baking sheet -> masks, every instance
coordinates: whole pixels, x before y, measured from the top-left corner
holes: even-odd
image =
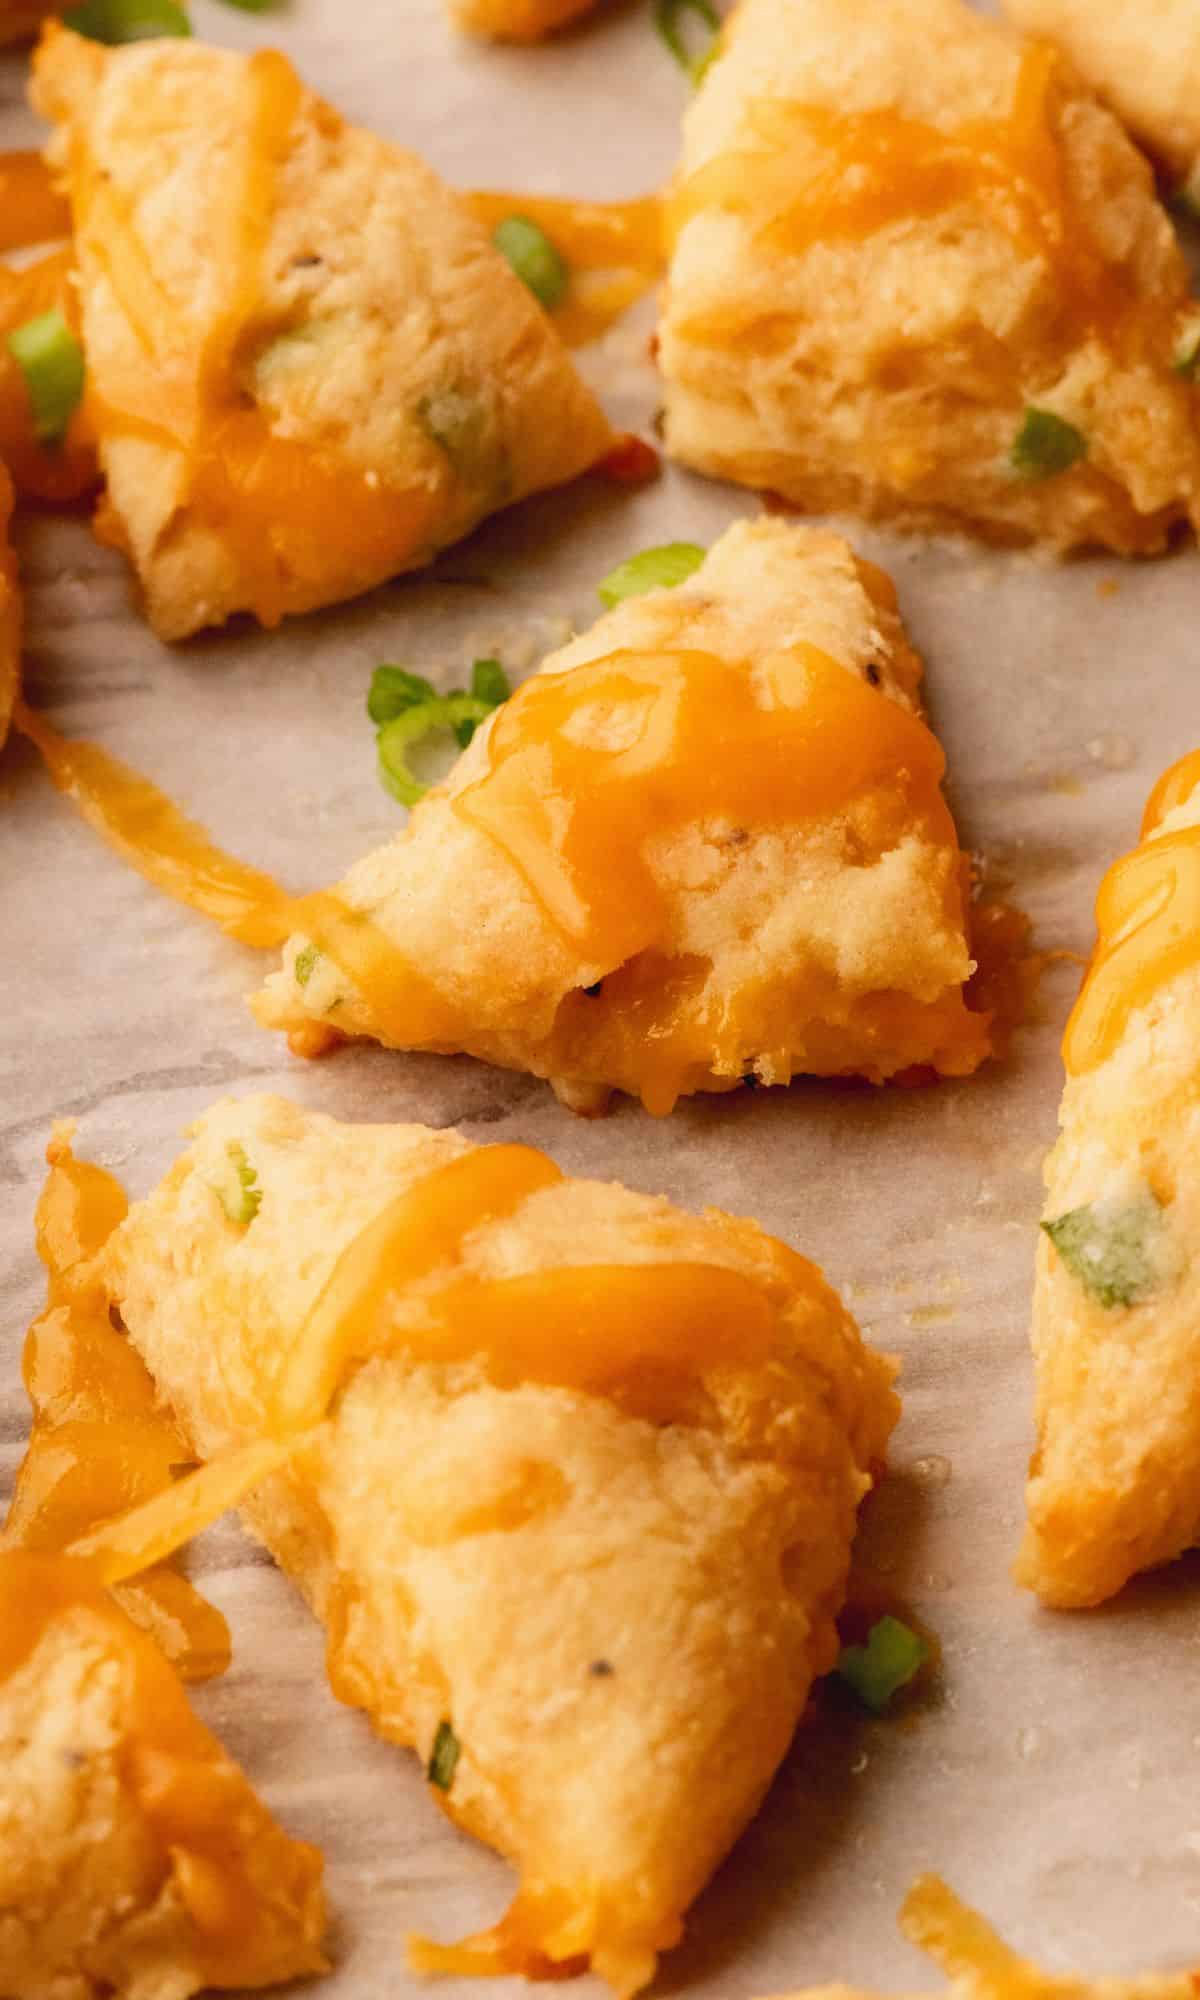
[[[31,1223],[51,1117],[76,1116],[80,1147],[143,1193],[173,1159],[185,1123],[218,1094],[276,1088],[342,1118],[413,1119],[548,1147],[565,1168],[748,1213],[822,1263],[876,1342],[902,1355],[905,1410],[889,1479],[864,1521],[862,1554],[941,1636],[940,1685],[906,1723],[834,1717],[801,1733],[762,1813],[692,1915],[685,1944],[663,1962],[657,1991],[750,1997],[835,1977],[884,1987],[936,1983],[895,1932],[894,1910],[917,1871],[936,1867],[1022,1945],[1056,1968],[1137,1970],[1200,1959],[1200,1562],[1189,1558],[1097,1614],[1040,1613],[1006,1576],[1019,1528],[1031,1385],[1026,1333],[1041,1154],[1055,1127],[1059,1034],[1078,974],[1057,966],[1007,1065],[916,1093],[818,1085],[688,1104],[659,1123],[626,1102],[604,1123],[573,1121],[542,1084],[461,1061],[347,1049],[320,1065],[294,1063],[243,1007],[262,962],[144,885],[89,836],[17,741],[0,764],[0,1492],[10,1487],[28,1419],[17,1367],[24,1325],[43,1297]],[[374,664],[398,659],[450,685],[475,654],[497,652],[518,672],[597,610],[594,582],[628,552],[664,539],[710,540],[755,498],[673,472],[638,494],[587,484],[496,520],[427,575],[266,636],[244,626],[170,652],[137,619],[121,560],[94,544],[82,518],[25,517],[18,534],[29,593],[28,694],[65,731],[91,734],[156,778],[231,847],[299,889],[326,882],[396,825],[397,810],[377,785],[363,696]],[[1200,558],[1190,550],[1139,568],[1099,559],[1057,569],[1028,558],[880,536],[849,525],[858,547],[891,570],[921,648],[963,838],[1034,919],[1042,946],[1085,949],[1100,868],[1132,839],[1151,780],[1200,735]],[[653,35],[645,6],[616,4],[584,30],[533,53],[469,45],[450,36],[435,0],[298,0],[260,18],[195,0],[196,32],[226,44],[280,43],[345,113],[421,150],[452,182],[615,197],[653,188],[671,167],[687,87]],[[286,1583],[228,1522],[202,1539],[193,1565],[235,1632],[233,1671],[194,1698],[291,1830],[323,1844],[336,1926],[330,2000],[409,1995],[421,1986],[402,1961],[407,1930],[451,1938],[498,1915],[512,1888],[508,1869],[434,1810],[414,1759],[381,1744],[325,1688],[321,1636]],[[646,303],[583,360],[616,420],[646,429],[655,404]],[[0,145],[31,142],[17,58],[0,61]]]

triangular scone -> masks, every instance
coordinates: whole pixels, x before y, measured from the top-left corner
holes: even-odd
[[[533,1970],[585,1957],[624,1995],[650,1978],[656,1954],[679,1939],[684,1911],[757,1807],[803,1710],[812,1677],[831,1668],[857,1507],[883,1457],[898,1408],[888,1362],[871,1352],[817,1270],[752,1224],[709,1209],[701,1218],[613,1184],[564,1179],[545,1155],[519,1146],[474,1147],[453,1130],[340,1124],[275,1097],[220,1103],[195,1127],[195,1144],[110,1238],[100,1269],[131,1336],[199,1455],[330,1417],[285,1470],[260,1488],[245,1516],[327,1624],[333,1688],[427,1762],[436,1801],[519,1868],[518,1900],[496,1931],[445,1954],[424,1946],[421,1962],[464,1971]]]
[[[423,563],[497,507],[576,476],[606,452],[612,434],[541,308],[462,206],[419,159],[343,120],[301,84],[285,57],[266,50],[249,57],[180,39],[109,50],[51,25],[35,57],[34,103],[59,126],[50,155],[64,175],[75,225],[91,405],[108,489],[103,527],[130,552],[156,632],[173,640],[247,609],[264,621],[345,598]]]
[[[53,1995],[88,2000],[112,1993],[144,2000],[182,2000],[199,1989],[263,1987],[327,1969],[320,1945],[325,1927],[321,1855],[284,1834],[241,1772],[190,1709],[181,1684],[152,1640],[129,1621],[104,1590],[94,1563],[0,1548],[0,1992],[23,1999]]]
[[[532,42],[545,38],[592,9],[598,0],[449,0],[450,15],[456,26],[467,32],[501,41]]]
[[[1087,1607],[1108,1598],[1139,1570],[1171,1560],[1200,1538],[1200,1128],[1200,752],[1168,771],[1148,802],[1141,845],[1109,870],[1097,899],[1099,942],[1063,1042],[1067,1080],[1060,1113],[1060,1137],[1046,1164],[1047,1198],[1037,1261],[1033,1337],[1037,1374],[1037,1441],[1027,1493],[1028,1525],[1016,1576],[1049,1604]]]
[[[943,2000],[1190,2000],[1195,2000],[1196,1972],[1156,1973],[1131,1977],[1089,1977],[1046,1972],[1005,1944],[982,1917],[960,1901],[938,1876],[919,1877],[900,1912],[900,1927],[909,1941],[925,1950],[946,1973],[949,1983],[942,1991]],[[839,1983],[792,1993],[785,2000],[880,2000],[878,1996]]]
[[[954,1075],[972,1071],[989,1052],[988,1020],[963,1002],[972,960],[964,930],[964,863],[940,789],[943,753],[919,713],[920,662],[906,641],[890,582],[838,537],[767,518],[731,527],[686,584],[626,601],[549,659],[476,736],[445,784],[419,804],[401,834],[352,870],[338,892],[383,938],[368,991],[298,936],[254,1007],[266,1025],[311,1032],[314,1024],[399,1045],[464,1051],[548,1078],[574,1109],[599,1110],[615,1086],[662,1113],[684,1092],[787,1081],[794,1073],[859,1074],[878,1081],[920,1064]]]
[[[20,661],[22,624],[21,603],[16,557],[8,540],[13,504],[13,488],[5,467],[0,460],[0,748],[6,739],[20,686]]]
[[[1003,0],[1004,10],[1017,27],[1053,43],[1157,159],[1180,181],[1187,181],[1200,160],[1200,14],[1191,0],[1105,0],[1098,6],[1094,0]]]
[[[1161,549],[1172,523],[1195,510],[1200,481],[1195,393],[1175,364],[1193,340],[1188,272],[1144,158],[1055,52],[952,0],[742,0],[685,122],[684,152],[671,199],[672,259],[660,327],[667,449],[701,471],[778,492],[805,510],[845,509],[910,527],[961,526],[1001,540],[1039,539],[1061,550],[1094,542],[1126,553]]]

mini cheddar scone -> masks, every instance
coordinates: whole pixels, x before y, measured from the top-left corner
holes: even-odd
[[[1002,0],[1007,14],[1018,27],[1055,45],[1176,180],[1187,181],[1200,160],[1200,14],[1193,0],[1080,0]]]
[[[5,742],[20,687],[20,661],[22,628],[21,601],[16,557],[10,545],[9,534],[14,499],[11,481],[2,461],[0,461],[0,748]]]
[[[565,1179],[544,1154],[520,1146],[474,1146],[453,1130],[342,1124],[267,1096],[216,1105],[155,1194],[134,1206],[101,1255],[103,1283],[187,1438],[202,1458],[253,1439],[316,1431],[284,1470],[259,1487],[244,1516],[327,1624],[333,1689],[425,1761],[434,1795],[457,1822],[510,1857],[521,1875],[517,1899],[497,1929],[457,1947],[420,1946],[420,1964],[462,1971],[543,1970],[586,1958],[624,1996],[641,1987],[681,1932],[683,1913],[758,1806],[802,1713],[813,1677],[831,1668],[857,1508],[883,1458],[898,1409],[889,1362],[873,1353],[815,1268],[750,1223],[710,1210],[699,1218],[614,1184]]]
[[[1195,2000],[1197,1972],[1159,1973],[1123,1978],[1091,1978],[1045,1971],[1010,1948],[981,1916],[962,1902],[938,1876],[928,1875],[916,1880],[900,1911],[900,1926],[907,1940],[926,1951],[948,1977],[943,2000]],[[878,1996],[839,1983],[790,1994],[785,2000],[881,2000]]]
[[[336,895],[371,924],[377,948],[357,985],[309,936],[295,936],[254,1006],[260,1020],[299,1037],[324,1032],[371,1036],[393,1046],[459,1050],[546,1078],[573,1109],[597,1112],[617,1087],[663,1113],[685,1092],[787,1082],[795,1073],[858,1074],[879,1081],[918,1065],[965,1075],[990,1052],[988,1019],[963,1000],[973,961],[964,928],[965,865],[939,785],[945,759],[920,710],[921,663],[906,641],[891,583],[836,536],[767,518],[730,527],[688,582],[625,601],[558,652],[477,733],[446,782],[421,802],[395,840],[354,867]]]
[[[592,10],[598,0],[449,0],[449,9],[454,25],[466,32],[501,41],[532,42],[546,37]]]
[[[960,527],[1003,541],[1039,540],[1060,551],[1091,543],[1130,553],[1161,549],[1173,524],[1196,513],[1200,460],[1194,389],[1179,369],[1198,336],[1186,267],[1145,160],[1056,52],[952,0],[741,0],[685,121],[683,154],[668,207],[673,251],[659,330],[667,450],[698,470],[776,492],[804,510],[848,510],[912,528]]]
[[[320,1852],[283,1833],[222,1747],[191,1711],[181,1684],[154,1643],[122,1613],[104,1587],[104,1569],[97,1556],[53,1555],[0,1547],[0,1992],[17,2000],[178,2000],[212,1987],[245,1991],[328,1969],[321,1948],[325,1919]],[[136,1514],[115,1525],[128,1538],[141,1532]]]
[[[1064,1039],[1065,1083],[1058,1140],[1046,1166],[1047,1199],[1037,1262],[1033,1331],[1037,1378],[1037,1441],[1027,1492],[1028,1524],[1016,1574],[1049,1605],[1097,1605],[1142,1569],[1169,1561],[1200,1539],[1200,1145],[1200,752],[1167,771],[1147,805],[1141,844],[1106,875],[1097,902],[1098,944]]]
[[[466,210],[418,158],[349,124],[303,86],[285,57],[269,50],[246,56],[177,38],[109,50],[51,23],[35,56],[33,102],[58,128],[49,153],[69,192],[78,257],[91,412],[108,489],[99,528],[129,552],[156,632],[174,640],[248,609],[264,622],[351,596],[425,562],[495,509],[575,476],[604,456],[612,433],[540,307]]]

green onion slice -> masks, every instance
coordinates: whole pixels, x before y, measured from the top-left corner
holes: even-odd
[[[192,31],[188,16],[177,0],[85,0],[83,4],[64,14],[65,25],[82,36],[109,45],[120,45],[149,39],[190,37]]]
[[[298,952],[294,961],[293,970],[296,983],[302,988],[307,986],[321,954],[318,947],[310,942]]]
[[[718,49],[721,20],[710,0],[655,0],[654,23],[660,37],[673,57],[695,85],[699,84],[715,57]],[[694,13],[708,33],[707,38],[697,50],[690,50],[683,29],[683,18],[689,13]]]
[[[56,444],[62,442],[83,393],[86,372],[82,347],[58,308],[54,308],[8,333],[7,346],[22,372],[31,401],[35,433],[41,444]]]
[[[428,1782],[447,1793],[450,1789],[461,1754],[461,1745],[449,1721],[444,1719],[439,1722],[427,1768]]]
[[[836,1671],[866,1707],[876,1714],[882,1713],[899,1690],[910,1683],[930,1653],[926,1642],[908,1626],[891,1615],[885,1615],[871,1627],[866,1644],[843,1646]]]
[[[596,586],[600,599],[609,608],[628,598],[639,596],[657,588],[674,588],[691,576],[705,560],[706,549],[694,543],[677,542],[642,551],[616,567]]]
[[[367,699],[368,715],[377,725],[378,768],[382,784],[401,804],[414,806],[429,788],[414,775],[407,760],[410,750],[427,736],[443,732],[453,733],[460,747],[467,747],[476,729],[512,691],[506,674],[499,660],[488,658],[473,662],[470,692],[454,690],[442,697],[426,678],[389,663],[375,669]]]
[[[515,214],[501,220],[493,230],[492,243],[547,311],[552,311],[564,297],[569,281],[569,271],[566,261],[547,235],[537,224],[525,216]]]
[[[250,1163],[243,1147],[238,1142],[228,1142],[225,1151],[225,1161],[218,1176],[208,1182],[229,1221],[237,1226],[246,1227],[258,1214],[263,1194],[257,1184],[257,1172]]]
[[[1068,470],[1088,454],[1087,439],[1079,429],[1054,412],[1035,406],[1029,406],[1011,447],[1010,462],[1019,477],[1034,480],[1055,476]]]
[[[437,691],[429,680],[400,666],[385,663],[374,670],[367,700],[367,712],[372,721],[380,725],[403,713],[407,709],[425,702],[438,699]]]
[[[1105,1311],[1135,1305],[1153,1293],[1163,1273],[1162,1209],[1151,1189],[1120,1202],[1104,1201],[1083,1205],[1041,1225],[1067,1270]]]

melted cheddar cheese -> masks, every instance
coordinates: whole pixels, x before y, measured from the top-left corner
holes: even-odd
[[[1192,752],[1164,774],[1151,795],[1143,821],[1141,845],[1112,866],[1102,881],[1096,904],[1098,943],[1065,1033],[1063,1051],[1065,1066],[1072,1076],[1094,1069],[1114,1052],[1134,1011],[1150,1002],[1168,981],[1200,964],[1200,828],[1189,826],[1164,834],[1157,831],[1168,814],[1189,799],[1200,782],[1200,752]]]
[[[472,214],[490,230],[513,214],[528,218],[544,231],[566,262],[570,278],[565,295],[550,313],[558,333],[569,346],[582,345],[600,336],[655,282],[665,266],[662,202],[657,195],[621,202],[592,202],[556,197],[489,191],[471,191],[462,198]]]

